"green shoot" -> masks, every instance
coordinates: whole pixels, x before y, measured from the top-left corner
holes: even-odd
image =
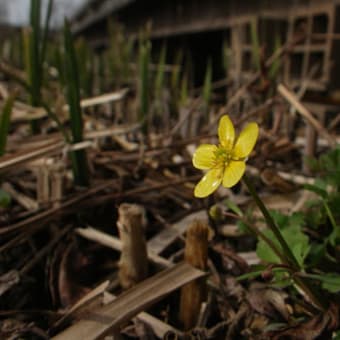
[[[72,143],[80,143],[83,139],[83,124],[82,113],[80,105],[80,91],[78,69],[73,39],[70,29],[69,23],[65,19],[64,30],[64,52],[65,54],[64,59],[65,69],[66,93],[69,107],[72,138]],[[79,150],[71,152],[71,157],[74,179],[75,183],[80,186],[86,186],[89,184],[88,167],[86,154],[85,150]]]
[[[189,96],[189,89],[188,78],[187,74],[184,74],[181,81],[180,92],[180,98],[179,100],[180,106],[184,106],[187,104]]]
[[[171,110],[177,118],[178,114],[178,108],[180,104],[179,102],[180,88],[180,82],[181,68],[183,61],[183,52],[181,48],[177,53],[175,58],[174,65],[173,69],[171,73],[170,83],[171,89]]]
[[[0,117],[0,156],[2,156],[5,154],[7,138],[9,130],[10,122],[10,118],[15,98],[15,95],[8,97],[2,110],[2,113]]]
[[[161,94],[164,86],[165,74],[166,53],[166,46],[165,43],[162,47],[160,54],[157,71],[155,82],[155,96],[156,100],[161,100]]]
[[[269,69],[268,73],[269,79],[274,80],[276,79],[278,74],[279,74],[281,67],[281,60],[280,58],[276,58]],[[273,54],[275,54],[278,50],[282,48],[282,43],[279,35],[276,35],[275,40],[275,44]]]
[[[203,98],[205,111],[208,113],[209,107],[211,101],[212,89],[212,64],[211,59],[209,59],[207,65],[206,70],[204,83],[202,96]]]
[[[149,109],[149,68],[151,47],[151,43],[148,41],[144,42],[140,42],[139,53],[139,84],[138,88],[139,98],[139,120],[142,125],[142,129],[145,134],[147,131],[147,120]]]
[[[0,206],[1,208],[5,208],[9,206],[11,203],[11,196],[4,190],[0,188]]]
[[[43,66],[45,58],[49,26],[49,23],[52,11],[52,0],[49,0],[45,24],[43,31],[43,33],[41,27],[41,0],[31,0],[30,17],[30,27],[28,31],[24,31],[24,52],[26,69],[27,79],[30,91],[30,105],[37,107],[41,105],[41,89],[43,81]],[[38,133],[39,129],[36,121],[32,121],[31,123],[32,133]]]
[[[263,241],[272,249],[279,258],[280,264],[287,266],[288,270],[294,273],[298,273],[303,269],[302,260],[296,256],[297,252],[292,250],[293,248],[288,244],[287,235],[283,235],[276,223],[259,196],[258,195],[250,180],[244,175],[244,182],[246,185],[256,204],[260,210],[272,235],[272,238],[267,236],[254,227],[253,230],[258,236]],[[317,290],[305,279],[296,275],[295,274],[292,278],[297,285],[303,290],[320,310],[325,310],[328,304],[324,300]],[[301,235],[302,244],[298,251],[299,256],[305,257],[308,250],[308,243],[307,246]],[[280,248],[278,253],[276,250],[278,244]]]

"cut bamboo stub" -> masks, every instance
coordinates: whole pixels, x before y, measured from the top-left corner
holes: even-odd
[[[124,203],[119,206],[119,218],[117,222],[117,226],[119,231],[119,235],[122,243],[122,247],[119,268],[119,277],[122,288],[128,289],[147,277],[148,263],[146,243],[144,234],[145,216],[145,212],[144,208],[138,205]]]
[[[185,253],[184,256],[187,263],[198,269],[205,271],[207,267],[208,241],[209,228],[208,224],[195,219],[188,229],[186,237]],[[181,291],[179,316],[185,330],[189,330],[195,326],[202,302],[205,300],[206,294],[206,283],[205,278],[201,278],[182,287]]]

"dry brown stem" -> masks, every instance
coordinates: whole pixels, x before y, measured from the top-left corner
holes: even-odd
[[[124,203],[119,206],[119,217],[117,224],[122,245],[119,275],[120,282],[123,288],[129,288],[146,278],[147,274],[148,266],[146,243],[144,234],[145,214],[144,208],[138,205]]]
[[[185,251],[185,261],[194,267],[201,270],[206,270],[207,266],[208,239],[209,229],[208,225],[196,219],[190,226],[187,232]],[[206,295],[206,286],[205,277],[197,280],[193,281],[182,287],[181,291],[180,306],[180,318],[185,330],[188,330],[195,326],[199,312],[201,304],[205,299]]]
[[[328,132],[324,127],[309,111],[299,100],[294,93],[287,89],[283,84],[279,84],[277,88],[279,93],[296,109],[305,120],[327,140],[330,146],[334,146],[335,144],[335,140]]]

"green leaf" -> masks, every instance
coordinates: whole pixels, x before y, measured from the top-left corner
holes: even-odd
[[[225,201],[224,199],[224,204],[233,212],[238,215],[238,216],[243,217],[244,215],[240,208],[231,200],[230,199],[226,199]]]
[[[6,208],[10,205],[11,201],[11,197],[7,192],[2,189],[0,189],[0,207],[5,208]]]
[[[334,273],[325,273],[321,275],[313,274],[305,274],[306,277],[320,281],[321,283],[322,288],[332,293],[339,293],[340,291],[340,274]]]
[[[325,257],[327,249],[327,242],[323,242],[322,244],[311,244],[310,250],[308,256],[308,265],[311,267],[317,266],[320,261]]]
[[[304,261],[310,249],[309,239],[301,230],[301,226],[291,225],[281,230],[282,236],[289,246],[290,249],[297,261],[300,266],[303,267]],[[260,239],[257,245],[256,252],[259,258],[269,263],[276,263],[278,264],[282,262],[278,257],[266,243],[261,239]],[[264,233],[279,249],[282,249],[280,244],[274,235],[271,230],[265,230]]]
[[[305,184],[304,187],[305,189],[310,191],[313,192],[319,196],[324,199],[326,199],[328,195],[327,191],[324,189],[319,187],[319,186],[312,184]]]

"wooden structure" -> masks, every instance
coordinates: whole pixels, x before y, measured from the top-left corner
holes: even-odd
[[[226,41],[231,50],[233,63],[230,76],[234,77],[246,77],[251,67],[251,26],[255,25],[258,31],[260,42],[264,44],[269,55],[273,51],[275,40],[279,37],[281,42],[290,41],[299,33],[304,32],[305,38],[291,51],[291,56],[284,61],[284,82],[293,87],[301,82],[301,79],[309,79],[308,88],[313,90],[322,91],[327,89],[340,87],[340,81],[337,76],[340,70],[335,62],[340,57],[340,0],[288,0],[282,1],[260,0],[245,0],[241,1],[231,0],[215,0],[211,1],[195,0],[177,0],[167,1],[145,0],[141,1],[133,0],[100,1],[92,0],[75,18],[73,24],[74,32],[83,34],[98,44],[105,44],[106,18],[115,17],[126,26],[128,33],[134,34],[147,22],[152,22],[152,39],[170,39],[196,36],[210,32],[220,36],[219,43]],[[201,39],[202,44],[210,40],[210,36],[205,40]]]

